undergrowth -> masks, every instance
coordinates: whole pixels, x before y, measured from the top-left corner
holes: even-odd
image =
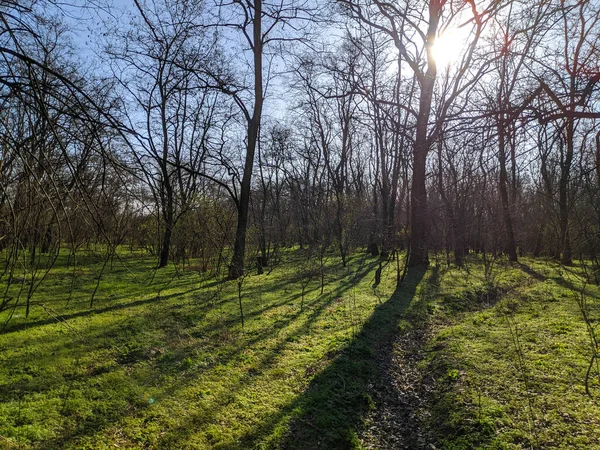
[[[99,260],[80,261],[76,272],[60,260],[33,298],[29,319],[19,305],[0,337],[0,448],[84,449],[113,448],[275,448],[289,434],[290,420],[302,417],[310,384],[334,363],[339,364],[379,304],[382,294],[387,298],[393,293],[395,275],[387,272],[375,294],[372,286],[376,259],[357,255],[343,268],[333,256],[326,261],[323,293],[320,278],[303,285],[296,272],[304,256],[301,251],[289,251],[284,262],[269,274],[248,274],[241,286],[236,282],[209,278],[203,273],[171,267],[155,272],[153,259],[122,255],[123,264],[117,264],[103,275],[91,309],[89,299],[96,286]],[[357,417],[347,421],[342,410],[337,429],[331,431],[334,440],[357,425]],[[354,401],[361,403],[364,397],[359,384],[345,411],[354,411]],[[353,379],[338,380],[349,389]],[[358,344],[356,351],[374,351]]]

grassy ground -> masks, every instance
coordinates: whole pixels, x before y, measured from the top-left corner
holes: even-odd
[[[585,394],[584,380],[591,353],[590,339],[575,298],[583,285],[577,269],[567,271],[551,263],[528,261],[522,266],[496,265],[494,279],[485,279],[481,262],[472,261],[466,270],[411,271],[400,289],[396,290],[394,269],[385,270],[381,285],[372,288],[378,260],[356,255],[344,269],[335,257],[329,257],[323,294],[318,276],[311,279],[302,300],[304,257],[295,250],[270,274],[247,276],[241,286],[244,325],[242,329],[237,282],[208,279],[198,272],[170,268],[154,273],[152,260],[134,254],[104,273],[92,309],[89,302],[103,261],[93,256],[81,259],[77,271],[57,265],[34,296],[30,317],[26,320],[20,307],[0,337],[0,448],[162,448],[166,449],[327,448],[359,448],[364,416],[375,408],[368,387],[378,375],[375,364],[378,350],[401,329],[427,327],[426,358],[419,364],[428,397],[419,418],[436,446],[446,448],[600,448],[598,377],[590,379],[591,398]],[[598,289],[588,285],[586,289],[589,312],[596,325]]]
[[[581,269],[561,267],[553,262],[526,260],[517,265],[500,264],[493,273],[493,280],[485,281],[479,265],[471,265],[471,273],[454,269],[440,272],[439,282],[432,289],[429,300],[429,315],[430,339],[427,345],[427,357],[422,363],[423,376],[433,379],[422,425],[431,432],[438,447],[453,449],[579,448],[583,449],[600,448],[600,389],[598,365],[595,360],[588,384],[590,396],[586,394],[585,377],[593,352],[592,335],[586,326],[578,300],[585,294],[586,305],[582,305],[595,329],[600,319],[600,292],[597,286],[590,285]]]
[[[34,304],[27,320],[19,308],[0,339],[0,447],[45,448],[224,448],[275,447],[286,435],[290,417],[303,413],[303,394],[309,382],[325,370],[336,357],[359,333],[375,308],[393,292],[393,278],[387,277],[375,291],[372,286],[376,260],[357,257],[344,269],[332,258],[326,269],[326,283],[322,295],[318,276],[308,284],[304,301],[301,295],[303,256],[297,251],[269,275],[248,275],[241,287],[245,324],[242,330],[237,283],[204,279],[200,273],[169,268],[154,274],[152,259],[140,260],[139,255],[125,259],[125,265],[118,264],[103,276],[92,310],[88,306],[102,262],[91,257],[80,262],[78,271],[59,267],[52,272],[33,299]],[[72,295],[68,292],[72,284],[75,288]]]

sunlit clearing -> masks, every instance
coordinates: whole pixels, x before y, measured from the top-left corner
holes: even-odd
[[[438,67],[446,67],[458,62],[461,56],[462,51],[465,44],[463,37],[454,30],[448,30],[441,35],[438,36],[433,46],[433,56]]]

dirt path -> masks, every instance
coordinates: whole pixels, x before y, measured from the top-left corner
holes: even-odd
[[[433,449],[432,440],[421,426],[426,413],[424,399],[427,387],[430,382],[419,367],[419,363],[425,356],[423,349],[426,339],[426,330],[419,329],[399,334],[387,348],[381,348],[378,357],[380,376],[370,387],[370,394],[375,406],[369,413],[365,422],[366,426],[360,437],[362,445],[368,449]]]

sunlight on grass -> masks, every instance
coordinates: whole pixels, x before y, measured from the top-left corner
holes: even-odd
[[[465,270],[438,268],[411,274],[395,293],[395,273],[388,269],[377,292],[373,287],[377,259],[355,255],[346,269],[331,258],[322,295],[319,279],[309,282],[301,309],[301,278],[295,270],[303,253],[294,250],[270,275],[249,275],[242,286],[245,327],[241,329],[237,283],[210,279],[197,272],[170,268],[154,273],[154,261],[134,255],[105,274],[92,309],[88,305],[95,284],[93,259],[81,263],[76,273],[60,264],[34,298],[29,320],[19,308],[0,338],[0,448],[202,448],[231,449],[260,448],[358,448],[364,419],[375,407],[368,388],[377,373],[374,361],[382,345],[413,327],[428,328],[427,356],[420,364],[424,380],[433,378],[421,424],[445,448],[521,448],[525,447],[590,448],[600,445],[597,397],[600,393],[597,376],[590,379],[594,400],[585,395],[584,378],[590,355],[589,339],[574,297],[583,285],[579,269],[568,271],[551,262],[527,260],[522,266],[499,263],[492,281],[484,279],[482,265],[473,257]],[[585,286],[594,320],[600,318],[598,286]]]
[[[456,286],[467,282],[464,274],[452,269],[444,274],[438,294],[440,307],[446,311],[433,320],[434,337],[429,345],[432,350],[426,363],[439,377],[433,400],[432,415],[428,422],[443,448],[596,448],[600,445],[598,397],[600,390],[597,377],[593,382],[594,399],[585,395],[584,379],[591,352],[589,338],[574,296],[584,285],[578,269],[568,277],[558,265],[550,262],[528,260],[522,267],[503,264],[498,270],[497,285],[502,295],[484,298],[481,288],[471,287],[470,292],[479,292],[480,305],[475,308],[457,311],[453,305],[469,303],[469,288],[461,292]],[[593,315],[596,321],[600,318],[598,287],[588,285],[586,289],[593,300]],[[477,273],[470,273],[469,279],[477,279]]]
[[[241,329],[237,299],[237,283],[203,279],[199,274],[168,269],[151,276],[153,261],[126,260],[127,270],[119,266],[105,276],[92,310],[87,308],[94,281],[91,267],[81,265],[72,299],[64,287],[71,281],[68,269],[57,268],[53,283],[35,295],[32,313],[27,321],[18,313],[0,338],[1,380],[0,435],[18,445],[69,448],[95,448],[112,445],[176,448],[244,448],[252,442],[273,442],[272,434],[283,434],[291,412],[288,407],[303,391],[312,377],[325,367],[331,355],[350,342],[379,302],[371,289],[373,261],[355,257],[348,269],[332,265],[327,270],[327,285],[322,296],[317,280],[309,285],[302,312],[294,268],[293,261],[269,275],[250,275],[243,286],[245,329]],[[391,277],[379,291],[392,293]]]

